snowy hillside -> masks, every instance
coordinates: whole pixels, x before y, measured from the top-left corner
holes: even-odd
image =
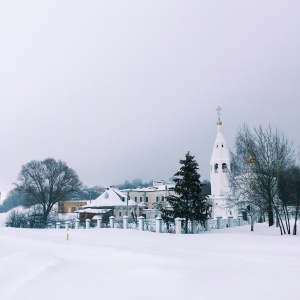
[[[189,299],[229,299],[273,299],[298,299],[299,294],[300,262],[300,236],[280,236],[278,228],[268,228],[266,224],[256,224],[256,231],[251,233],[248,226],[229,228],[193,235],[159,234],[134,230],[111,229],[69,230],[70,239],[66,241],[66,229],[32,229],[0,228],[0,283],[2,300],[104,299],[143,300],[162,299],[166,300]]]

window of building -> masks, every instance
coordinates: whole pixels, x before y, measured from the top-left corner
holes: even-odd
[[[222,165],[222,171],[223,173],[227,173],[228,171],[227,165],[228,164],[224,163]]]
[[[136,198],[135,196],[134,201],[137,202],[137,197]]]
[[[217,173],[218,173],[218,166],[217,162],[214,166],[214,172]]]
[[[148,197],[146,197],[145,200],[145,202],[148,202]]]
[[[156,202],[160,201],[159,200],[159,196],[156,196]]]
[[[143,197],[140,197],[140,202],[144,201],[143,200]]]
[[[122,216],[122,212],[119,212],[119,216]]]
[[[164,202],[164,197],[163,195],[161,201]]]

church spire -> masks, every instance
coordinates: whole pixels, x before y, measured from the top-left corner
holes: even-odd
[[[222,132],[222,122],[220,117],[221,115],[221,109],[219,106],[216,110],[218,115],[217,128],[217,134],[213,149],[210,163],[211,187],[211,193],[215,196],[219,196],[228,194],[229,190],[229,186],[227,177],[227,173],[230,169],[230,158],[229,151],[227,147],[225,139]]]

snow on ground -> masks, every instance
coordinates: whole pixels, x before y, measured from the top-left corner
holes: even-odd
[[[279,228],[268,228],[267,224],[256,224],[255,232],[250,232],[249,226],[229,228],[191,235],[159,234],[134,230],[112,229],[69,229],[70,240],[66,240],[66,229],[21,229],[0,227],[0,287],[2,300],[99,299],[145,300],[152,299],[176,300],[181,299],[224,299],[229,300],[240,299],[299,299],[300,257],[300,236],[279,236]]]

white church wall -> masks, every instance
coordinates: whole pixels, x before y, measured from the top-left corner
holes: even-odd
[[[211,195],[211,199],[213,203],[213,217],[234,215],[237,216],[237,210],[231,207],[228,202],[231,193],[228,181],[228,171],[230,171],[230,156],[225,139],[222,132],[222,122],[220,118],[220,114],[221,108],[218,107],[217,135],[214,144],[211,157],[210,164]]]

